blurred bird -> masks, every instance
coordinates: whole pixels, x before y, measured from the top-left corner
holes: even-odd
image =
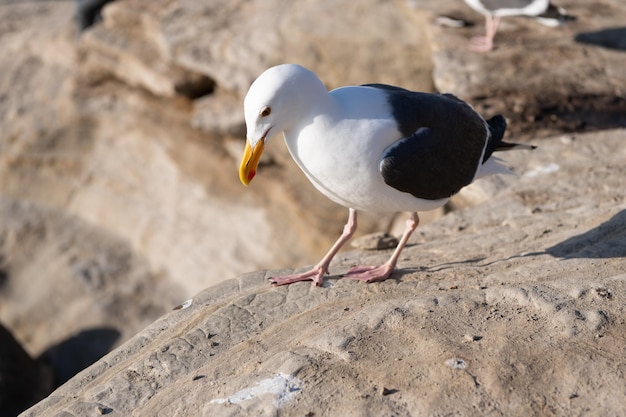
[[[486,35],[473,38],[470,47],[472,50],[480,52],[487,52],[493,49],[493,40],[498,29],[501,17],[510,16],[525,16],[534,18],[539,22],[547,26],[553,27],[558,26],[569,20],[575,20],[575,17],[570,15],[562,8],[552,5],[549,0],[464,0],[467,5],[478,12],[484,15],[486,20]]]

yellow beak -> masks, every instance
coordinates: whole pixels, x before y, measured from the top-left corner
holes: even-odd
[[[248,185],[255,175],[260,158],[264,150],[264,139],[262,139],[252,148],[247,140],[246,143],[244,152],[239,170],[239,178],[243,185],[248,186]]]

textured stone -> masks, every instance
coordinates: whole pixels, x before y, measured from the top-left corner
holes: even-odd
[[[79,50],[81,64],[80,69],[84,76],[93,79],[110,76],[114,76],[129,85],[143,88],[158,96],[171,97],[180,94],[194,98],[211,93],[215,86],[214,80],[204,74],[187,70],[172,61],[167,49],[163,48],[163,40],[159,28],[159,17],[162,12],[152,4],[148,7],[144,4],[128,2],[116,2],[106,6],[103,10],[103,23],[82,34]]]
[[[3,321],[10,324],[16,336],[34,356],[44,358],[54,369],[58,383],[62,383],[106,353],[121,340],[126,340],[175,305],[184,292],[181,288],[151,271],[146,261],[134,253],[129,245],[107,232],[59,211],[0,198],[0,267],[4,272],[0,292],[0,302]]]
[[[565,143],[559,138],[544,140],[538,150],[509,154],[507,159],[523,173],[508,186],[484,204],[451,213],[417,230],[391,279],[379,284],[365,284],[335,277],[354,263],[380,262],[389,255],[385,252],[349,252],[339,256],[323,289],[302,282],[284,287],[270,287],[266,277],[288,271],[256,272],[220,283],[196,295],[190,305],[166,315],[28,411],[23,416],[87,415],[100,406],[114,415],[159,416],[178,415],[219,416],[252,415],[511,415],[565,414],[620,415],[626,396],[622,382],[626,350],[621,332],[625,312],[619,300],[626,295],[625,257],[626,253],[626,191],[623,186],[626,130],[580,135]]]

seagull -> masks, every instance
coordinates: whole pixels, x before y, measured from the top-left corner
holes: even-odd
[[[550,0],[465,0],[465,3],[474,10],[484,15],[486,20],[486,35],[473,38],[470,47],[473,50],[479,52],[487,52],[493,50],[493,40],[498,29],[501,17],[508,16],[524,16],[533,17],[543,24],[547,26],[555,27],[567,20],[575,20],[574,16],[568,15],[564,9],[550,4]]]
[[[506,126],[505,118],[499,115],[487,121],[468,104],[451,94],[432,94],[416,92],[384,84],[371,84],[343,87],[329,91],[313,72],[297,64],[283,64],[268,69],[253,82],[244,100],[244,113],[247,130],[246,143],[239,170],[240,181],[247,186],[255,176],[261,155],[271,140],[282,132],[287,147],[294,160],[317,190],[335,202],[349,209],[348,220],[341,235],[321,261],[310,270],[302,273],[270,278],[270,282],[275,286],[310,280],[315,286],[322,286],[332,259],[340,249],[353,235],[357,226],[357,211],[382,212],[410,212],[403,235],[388,262],[378,266],[359,266],[351,269],[343,276],[365,282],[385,281],[395,268],[400,254],[419,222],[418,211],[432,210],[442,206],[463,187],[486,175],[512,172],[491,155],[496,151],[529,146],[502,142]]]

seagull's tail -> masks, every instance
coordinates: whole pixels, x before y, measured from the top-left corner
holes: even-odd
[[[537,148],[533,145],[505,142],[502,140],[506,129],[507,124],[505,118],[500,115],[496,115],[487,121],[490,134],[488,142],[486,146],[483,158],[483,164],[485,164],[490,158],[495,151],[504,151],[516,149],[533,149]]]
[[[534,145],[515,143],[505,142],[503,141],[498,144],[494,151],[505,151],[519,149],[531,150],[536,149],[536,146]]]
[[[507,124],[505,119],[502,115],[497,115],[486,121],[489,131],[489,135],[488,142],[485,148],[482,163],[485,164],[491,156],[493,152],[497,150],[502,141],[506,128]]]
[[[489,175],[498,174],[514,174],[511,170],[503,164],[501,160],[493,155],[493,152],[517,149],[534,149],[537,147],[531,145],[505,142],[502,140],[507,126],[505,118],[500,115],[496,115],[487,121],[490,132],[490,136],[483,157],[483,162],[480,166],[476,175],[476,179]]]
[[[556,27],[564,25],[572,21],[576,21],[577,17],[569,14],[564,8],[550,4],[547,10],[543,13],[533,18],[543,25],[550,27]]]
[[[494,156],[491,156],[485,163],[481,164],[475,176],[475,180],[486,176],[498,174],[514,175],[513,171],[505,165],[501,159]]]

